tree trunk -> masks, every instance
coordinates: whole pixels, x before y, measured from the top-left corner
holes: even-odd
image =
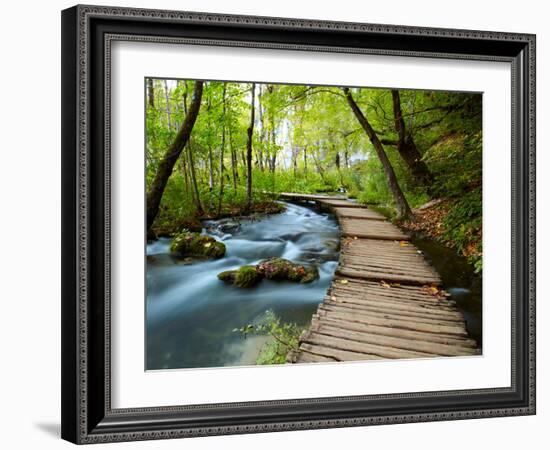
[[[188,141],[199,112],[202,97],[203,81],[197,81],[194,88],[193,99],[188,112],[178,132],[174,141],[159,164],[157,172],[147,195],[147,231],[148,233],[158,213],[162,196],[168,180],[175,164]]]
[[[276,150],[276,137],[274,119],[273,115],[270,116],[271,136],[271,150],[272,154],[270,155],[269,162],[269,166],[271,173],[275,173],[276,159],[277,155]]]
[[[167,80],[164,80],[165,93],[166,109],[167,120],[168,128],[170,131],[172,129],[171,116],[170,104],[169,97],[169,93],[168,89]]]
[[[208,173],[209,187],[209,191],[212,191],[214,186],[213,162],[213,158],[212,149],[209,145],[208,150]]]
[[[258,103],[259,123],[261,128],[260,133],[260,142],[263,144],[265,141],[265,137],[264,114],[261,100],[262,94],[262,86],[260,83],[259,87],[258,98],[259,99]],[[257,148],[257,165],[262,173],[264,170],[264,166],[262,144],[258,150]]]
[[[229,127],[229,142],[231,157],[232,175],[233,183],[233,187],[235,191],[237,190],[238,170],[237,164],[238,164],[237,156],[233,146],[232,133],[231,127]]]
[[[225,138],[225,124],[226,102],[226,83],[223,84],[222,99],[222,132],[220,154],[220,173],[219,182],[220,180],[219,189],[219,195],[217,211],[217,215],[220,216],[222,204],[222,200],[224,189],[224,182],[223,178],[224,170],[224,160]]]
[[[252,200],[252,145],[254,126],[255,104],[255,83],[252,83],[251,90],[250,122],[247,131],[246,163],[247,169],[247,210],[251,210]]]
[[[193,189],[192,188],[193,198],[195,203],[197,214],[201,215],[204,211],[201,203],[196,174],[193,158],[193,153],[192,148],[190,140],[187,146],[187,155],[189,162],[189,170],[191,182]]]
[[[400,95],[398,90],[391,90],[393,103],[394,123],[398,136],[397,149],[400,155],[410,170],[413,178],[416,184],[429,187],[433,181],[433,177],[422,157],[416,145],[410,132],[407,132],[401,108]]]
[[[153,79],[151,78],[147,78],[147,91],[148,103],[149,107],[153,109],[155,107],[154,96],[154,90]]]
[[[398,218],[405,219],[412,215],[409,205],[398,183],[397,178],[381,142],[376,133],[368,121],[367,117],[364,115],[354,99],[349,88],[343,88],[347,101],[358,121],[366,133],[374,148],[386,174],[388,184],[394,198],[396,205]]]
[[[305,145],[303,150],[304,160],[304,172],[307,179],[307,173],[308,169],[307,164],[307,145]]]
[[[189,191],[189,182],[188,178],[187,167],[186,159],[185,156],[181,162],[182,169],[182,173],[184,180],[184,193],[187,195]]]

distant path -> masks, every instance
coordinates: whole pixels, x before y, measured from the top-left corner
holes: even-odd
[[[463,316],[453,301],[446,298],[440,291],[441,281],[440,276],[410,241],[410,237],[388,221],[380,214],[343,197],[289,193],[281,193],[279,198],[291,201],[313,201],[332,210],[338,219],[342,235],[340,258],[335,278],[312,320],[310,327],[300,338],[299,349],[289,354],[287,360],[293,363],[367,360],[377,359],[420,358],[439,356],[462,356],[478,354],[476,342],[468,337]]]

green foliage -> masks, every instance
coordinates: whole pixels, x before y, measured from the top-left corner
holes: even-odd
[[[454,202],[448,214],[443,221],[443,230],[442,237],[448,241],[451,241],[458,252],[469,255],[470,262],[474,265],[476,272],[481,272],[482,268],[481,236],[482,218],[482,201],[481,190],[479,188],[465,194],[459,199]]]
[[[389,188],[387,175],[369,139],[350,108],[341,89],[334,87],[263,84],[257,83],[252,148],[252,205],[267,203],[277,192],[332,193],[343,190],[362,203],[395,211],[393,194]],[[450,198],[460,201],[444,226],[445,239],[456,242],[457,248],[466,249],[476,241],[481,220],[481,210],[471,215],[461,210],[474,203],[481,205],[482,160],[481,95],[455,92],[400,90],[399,94],[407,138],[414,143],[434,180],[431,186],[420,185],[398,150],[399,135],[394,116],[392,92],[388,89],[354,88],[350,91],[382,143],[400,187],[411,208],[416,208],[433,198]],[[248,214],[246,146],[251,107],[250,83],[206,81],[204,85],[201,107],[188,144],[177,162],[165,188],[155,223],[156,229],[168,229],[189,219],[197,219],[198,211],[191,175],[195,174],[196,188],[202,209],[201,218]],[[185,118],[194,85],[192,80],[155,80],[153,81],[154,107],[148,104],[146,114],[146,180],[150,183]],[[475,252],[472,263],[481,268],[481,252]]]
[[[240,328],[232,330],[241,334],[245,338],[249,335],[263,335],[272,337],[262,348],[256,362],[258,364],[264,365],[273,364],[282,364],[286,362],[286,357],[289,352],[298,348],[300,332],[303,330],[294,323],[283,322],[272,310],[268,310],[257,324],[248,324]]]

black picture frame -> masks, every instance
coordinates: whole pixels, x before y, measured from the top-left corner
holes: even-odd
[[[62,437],[77,444],[259,432],[535,414],[535,35],[523,34],[243,16],[78,5],[62,12]],[[378,395],[127,409],[112,409],[110,398],[110,247],[109,84],[110,42],[117,39],[159,42],[177,42],[183,39],[197,43],[262,48],[323,51],[510,62],[512,67],[512,211],[512,360],[511,387],[502,388]]]

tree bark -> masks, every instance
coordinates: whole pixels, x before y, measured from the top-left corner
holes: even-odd
[[[255,105],[255,83],[252,83],[251,90],[250,122],[247,131],[246,163],[247,165],[247,210],[251,210],[252,200],[252,144],[254,127]]]
[[[167,120],[168,128],[170,131],[172,128],[171,117],[171,113],[169,97],[169,93],[168,89],[167,80],[164,80],[165,93],[166,109]]]
[[[158,213],[162,196],[168,180],[175,164],[188,141],[199,112],[202,97],[203,81],[197,81],[194,88],[193,97],[189,110],[178,132],[174,141],[159,164],[157,172],[147,195],[147,231],[148,233]]]
[[[147,91],[148,103],[150,108],[154,108],[155,107],[154,96],[154,90],[153,79],[151,78],[147,78]]]
[[[217,211],[217,215],[219,216],[221,212],[223,192],[224,192],[224,182],[223,178],[224,170],[224,160],[225,138],[225,124],[226,102],[226,83],[223,84],[222,99],[222,132],[220,154],[220,172],[219,195]]]
[[[209,185],[209,191],[212,191],[214,187],[214,183],[213,162],[213,156],[212,149],[209,145],[208,150],[208,171],[209,177],[208,175]]]
[[[384,169],[390,190],[394,198],[396,204],[397,214],[399,219],[404,219],[409,218],[412,214],[407,201],[399,185],[397,178],[381,142],[376,133],[370,124],[366,116],[364,115],[354,99],[349,88],[343,88],[346,99],[351,109],[370,140]]]
[[[265,137],[264,114],[261,100],[262,96],[262,86],[260,83],[259,88],[258,97],[259,101],[258,102],[259,124],[261,128],[260,135],[260,142],[263,144],[265,141]],[[264,166],[262,144],[257,151],[257,165],[262,173],[264,170]]]
[[[204,210],[200,199],[200,195],[198,187],[197,179],[193,157],[193,152],[190,140],[187,145],[187,155],[189,163],[189,170],[192,187],[193,187],[192,191],[196,209],[198,214],[200,215],[204,213]]]
[[[433,181],[433,177],[426,164],[422,159],[422,156],[417,148],[410,131],[407,131],[403,117],[399,91],[392,89],[391,91],[392,95],[394,119],[395,128],[398,134],[397,149],[400,155],[408,167],[416,184],[429,187]]]
[[[231,157],[232,175],[233,183],[233,187],[235,191],[237,190],[238,170],[237,164],[238,164],[237,156],[235,150],[233,146],[233,143],[231,127],[229,127],[229,142]]]

